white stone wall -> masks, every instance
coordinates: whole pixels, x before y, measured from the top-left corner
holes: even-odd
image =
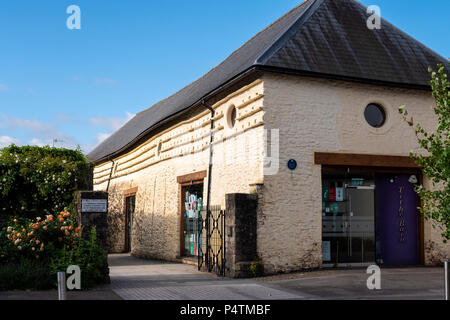
[[[109,217],[110,248],[112,252],[123,252],[125,238],[124,211],[124,190],[137,187],[135,216],[133,226],[132,253],[138,256],[170,260],[176,259],[180,252],[180,188],[176,177],[209,169],[210,112],[202,108],[197,108],[154,134],[147,141],[130,152],[115,159],[109,189]],[[251,189],[250,184],[262,181],[263,164],[262,160],[263,140],[262,106],[264,98],[262,81],[259,80],[241,88],[213,105],[216,113],[214,124],[213,161],[211,205],[221,205],[224,209],[226,193],[249,193]],[[107,162],[96,167],[94,171],[94,190],[106,190],[111,168],[113,162]],[[232,129],[228,122],[228,115],[233,105],[237,110],[237,121]],[[204,195],[206,204],[207,177],[204,181]]]
[[[435,122],[434,114],[431,109],[433,102],[430,92],[392,88],[353,83],[271,74],[267,74],[263,76],[265,97],[264,102],[264,121],[266,129],[280,129],[280,169],[278,174],[264,177],[264,203],[258,230],[258,251],[268,272],[286,272],[303,268],[313,268],[320,267],[322,263],[321,250],[321,165],[314,165],[314,152],[326,152],[408,156],[411,149],[418,148],[413,131],[401,118],[398,112],[398,106],[406,104],[411,115],[426,128],[432,128]],[[432,255],[441,257],[450,256],[450,245],[443,245],[439,237],[439,230],[432,230],[430,223],[426,221],[425,230],[425,243],[434,248],[426,256],[426,262],[430,265]],[[382,128],[376,129],[369,126],[364,119],[364,108],[370,103],[380,103],[387,110],[387,122]],[[296,171],[290,172],[286,165],[290,158],[296,159],[299,165]]]
[[[213,148],[212,195],[211,204],[224,206],[226,193],[259,193],[258,222],[258,252],[264,263],[266,272],[287,272],[302,269],[320,267],[322,263],[321,248],[321,166],[314,164],[314,152],[335,152],[407,156],[417,145],[411,128],[403,122],[397,110],[399,105],[406,104],[411,115],[427,128],[433,128],[434,118],[431,109],[433,101],[429,92],[272,74],[265,74],[263,78],[234,92],[214,105],[216,111]],[[208,169],[210,120],[209,112],[201,108],[197,108],[156,132],[147,141],[126,154],[115,159],[109,190],[109,210],[110,248],[115,253],[124,249],[124,190],[137,187],[135,220],[133,226],[132,253],[138,256],[174,260],[180,253],[180,192],[176,177]],[[263,143],[264,129],[280,129],[280,169],[276,175],[263,175]],[[438,230],[432,229],[431,224],[426,221],[425,231],[426,262],[430,264],[450,256],[450,246],[442,244]],[[387,111],[387,122],[381,129],[374,129],[367,124],[363,115],[364,108],[371,102],[381,103]],[[94,190],[105,190],[111,173],[112,161],[96,166],[94,173]],[[238,115],[236,125],[231,129],[227,120],[232,106],[237,107]],[[291,158],[298,160],[299,168],[292,173],[285,164]],[[207,183],[207,177],[204,182],[204,196],[206,197]]]

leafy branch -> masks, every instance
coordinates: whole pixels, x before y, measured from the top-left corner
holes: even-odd
[[[405,121],[414,129],[420,148],[425,152],[421,154],[411,151],[410,155],[418,166],[422,169],[423,174],[428,178],[432,185],[432,188],[426,188],[422,185],[416,186],[415,190],[420,197],[421,201],[420,211],[426,218],[434,221],[436,225],[441,228],[444,242],[450,241],[450,90],[449,92],[450,84],[448,80],[447,69],[440,63],[437,73],[429,69],[432,79],[430,83],[432,90],[432,95],[435,100],[434,112],[437,118],[437,126],[434,132],[425,130],[421,124],[414,124],[414,118],[410,118],[405,105],[399,106],[399,111]]]

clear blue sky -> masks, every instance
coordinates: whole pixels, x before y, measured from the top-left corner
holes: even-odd
[[[57,146],[74,147],[79,143],[84,151],[89,151],[102,139],[119,127],[131,116],[175,92],[204,74],[262,29],[301,2],[301,0],[231,0],[224,1],[204,0],[174,0],[170,1],[144,0],[116,0],[112,1],[90,0],[15,0],[0,2],[0,147],[12,141],[21,144],[52,144],[53,137],[62,141]],[[450,0],[361,0],[364,5],[376,4],[381,8],[383,17],[445,57],[450,57],[449,29]],[[66,25],[66,7],[76,3],[81,9],[81,30],[67,30]]]

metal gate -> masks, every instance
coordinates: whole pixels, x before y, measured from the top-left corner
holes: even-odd
[[[198,239],[201,239],[201,243],[199,244],[198,267],[199,270],[205,270],[209,272],[215,272],[217,275],[224,276],[225,274],[225,212],[220,206],[211,206],[210,210],[204,210],[201,212],[201,216],[198,220],[199,226],[198,228],[199,232]]]

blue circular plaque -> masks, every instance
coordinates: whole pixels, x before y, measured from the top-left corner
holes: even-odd
[[[290,159],[287,164],[288,168],[292,171],[296,169],[297,167],[297,161],[293,159]]]

